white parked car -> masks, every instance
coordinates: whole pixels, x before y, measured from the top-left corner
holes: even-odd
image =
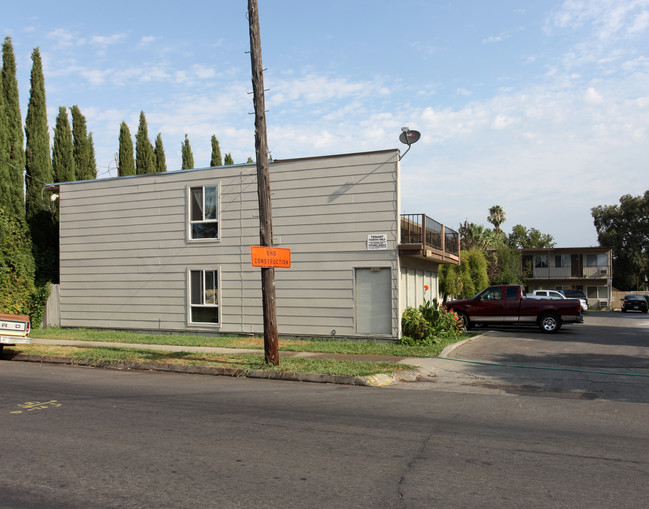
[[[580,306],[582,311],[587,311],[588,307],[587,302],[585,298],[577,297],[566,297],[563,293],[563,291],[557,290],[534,290],[533,294],[528,294],[528,297],[543,298],[558,300],[561,299],[578,299],[580,302]]]

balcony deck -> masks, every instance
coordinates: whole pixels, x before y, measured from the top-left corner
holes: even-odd
[[[460,265],[460,241],[458,232],[430,218],[424,214],[401,214],[401,234],[398,254],[419,257],[440,263]]]

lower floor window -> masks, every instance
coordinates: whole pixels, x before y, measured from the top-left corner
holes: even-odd
[[[594,298],[602,300],[608,300],[608,287],[604,286],[600,286],[596,287],[587,287],[587,298]]]
[[[190,322],[195,323],[210,323],[219,324],[218,276],[218,270],[190,270]]]

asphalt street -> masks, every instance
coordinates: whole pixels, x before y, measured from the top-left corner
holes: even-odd
[[[0,418],[4,435],[0,477],[0,507],[23,508],[194,508],[198,507],[367,508],[479,507],[628,508],[649,506],[649,428],[645,424],[648,406],[644,403],[467,393],[441,390],[408,391],[395,387],[365,387],[138,371],[121,371],[5,361],[0,361]]]

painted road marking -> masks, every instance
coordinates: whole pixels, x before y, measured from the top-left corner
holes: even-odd
[[[29,411],[45,409],[59,407],[63,405],[56,400],[52,400],[44,402],[25,402],[17,406],[25,410],[16,410],[9,413],[15,414],[19,414],[25,411],[29,412]]]
[[[393,385],[398,382],[392,377],[388,375],[382,374],[378,374],[376,375],[368,376],[364,377],[367,386],[378,387]]]

